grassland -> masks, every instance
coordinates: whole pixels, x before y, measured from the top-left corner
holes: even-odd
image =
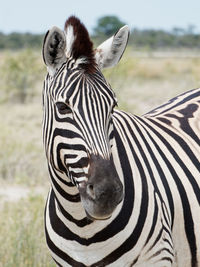
[[[0,267],[31,267],[54,266],[46,247],[43,228],[43,212],[49,184],[42,144],[41,126],[42,122],[42,108],[41,99],[43,80],[45,72],[39,51],[23,51],[15,53],[7,52],[0,54],[0,71],[1,75],[0,88],[0,190]],[[198,87],[200,83],[200,60],[198,52],[194,54],[190,51],[172,54],[161,53],[157,54],[152,52],[139,54],[129,49],[117,67],[103,72],[116,93],[120,108],[133,113],[140,115],[178,94],[190,89]],[[10,191],[11,188],[16,190]]]

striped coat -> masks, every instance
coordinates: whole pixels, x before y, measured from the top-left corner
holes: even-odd
[[[93,50],[89,51],[90,43],[86,30],[77,18],[71,17],[66,23],[65,36],[62,31],[55,27],[48,32],[44,41],[43,52],[44,60],[49,72],[45,80],[43,97],[44,111],[43,135],[48,164],[51,186],[47,201],[45,212],[45,229],[47,243],[53,257],[58,266],[114,266],[161,267],[165,266],[194,267],[200,266],[200,209],[199,205],[200,197],[200,148],[200,89],[187,92],[171,100],[167,103],[141,117],[132,115],[114,108],[116,101],[115,97],[111,89],[104,79],[99,68],[110,67],[118,62],[126,46],[128,35],[126,25],[117,34],[97,48],[94,55]],[[79,86],[72,86],[76,79]],[[63,99],[70,99],[67,103],[63,103]],[[84,75],[75,74],[81,71]],[[91,78],[85,79],[86,75]],[[101,187],[96,186],[97,182]]]

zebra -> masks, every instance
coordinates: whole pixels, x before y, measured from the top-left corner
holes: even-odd
[[[47,199],[45,210],[45,231],[47,244],[57,266],[107,266],[124,267],[135,266],[139,267],[200,266],[200,146],[200,89],[190,90],[174,98],[143,116],[136,116],[118,109],[115,93],[105,79],[101,70],[116,65],[123,54],[129,38],[129,29],[126,24],[114,35],[94,49],[87,30],[78,17],[72,16],[66,20],[64,31],[56,27],[51,28],[45,36],[43,46],[43,58],[48,70],[43,86],[43,139],[51,186]]]

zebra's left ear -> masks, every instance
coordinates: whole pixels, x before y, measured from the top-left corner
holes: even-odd
[[[118,63],[122,56],[126,48],[129,36],[129,29],[127,25],[126,25],[119,29],[119,30],[115,35],[105,41],[99,46],[96,48],[95,53],[96,62],[101,69],[105,68],[112,67]]]
[[[46,64],[48,71],[51,76],[55,73],[57,69],[59,69],[62,64],[66,61],[65,48],[66,50],[66,41],[64,32],[62,31],[58,28],[54,26],[54,27],[47,32],[44,39],[43,46],[43,59],[45,64]]]

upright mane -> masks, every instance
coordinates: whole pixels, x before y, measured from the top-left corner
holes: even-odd
[[[66,20],[65,25],[65,29],[67,46],[67,50],[72,57],[76,60],[80,58],[82,61],[81,67],[87,72],[90,73],[94,72],[95,66],[96,66],[92,41],[90,39],[89,34],[86,28],[81,22],[79,19],[74,16],[71,16]]]

